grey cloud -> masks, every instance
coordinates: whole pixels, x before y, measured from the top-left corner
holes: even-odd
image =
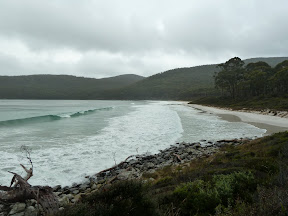
[[[84,1],[84,6],[78,7],[66,1],[65,4],[54,1],[37,1],[33,1],[21,1],[16,4],[11,1],[2,2],[1,8],[0,31],[3,34],[23,38],[32,48],[51,46],[65,46],[88,50],[98,49],[119,51],[120,49],[129,50],[133,48],[151,48],[157,45],[153,41],[154,34],[157,34],[157,30],[154,26],[154,23],[149,23],[149,17],[142,17],[132,13],[125,14],[125,11],[119,13],[116,5],[112,7],[113,3],[100,7],[96,4],[93,8],[88,8],[87,1]]]
[[[78,1],[74,0],[25,0],[21,1],[11,0],[2,0],[0,4],[0,36],[20,39],[31,50],[35,52],[46,52],[63,48],[75,50],[83,55],[83,59],[76,64],[46,62],[20,62],[16,59],[6,59],[0,55],[0,66],[14,74],[29,73],[64,73],[82,76],[99,77],[109,76],[124,73],[134,73],[147,76],[168,69],[176,67],[215,63],[226,60],[231,57],[238,56],[242,58],[266,56],[287,56],[288,52],[288,15],[286,11],[288,4],[286,0],[271,1],[267,0],[245,0],[241,1],[221,0],[217,1],[213,0],[200,1],[196,0],[183,0],[179,1],[167,0],[151,1],[153,0],[139,1],[131,0],[115,1],[109,0],[105,1],[89,0]]]
[[[1,67],[0,71],[0,75],[21,75],[22,69],[20,62],[17,61],[17,59],[4,55],[3,56],[0,52],[0,67]]]

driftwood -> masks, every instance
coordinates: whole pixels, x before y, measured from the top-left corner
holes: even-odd
[[[123,161],[118,164],[117,164],[114,166],[110,168],[103,170],[99,172],[98,173],[98,174],[109,171],[113,170],[125,163],[128,162],[126,161],[132,157],[134,157],[134,155],[131,155],[128,157]]]
[[[28,169],[23,165],[21,163],[20,166],[24,169],[27,174],[23,179],[23,180],[27,182],[33,175],[33,165],[32,163],[32,168]],[[11,181],[10,187],[15,183],[14,187],[15,187],[19,184],[18,183],[16,179],[16,176],[14,175]]]
[[[29,199],[35,199],[43,208],[44,213],[49,215],[54,214],[59,210],[59,203],[57,198],[54,194],[52,188],[47,186],[32,186],[24,179],[19,175],[17,173],[11,172],[10,173],[14,174],[12,181],[12,185],[16,179],[17,183],[14,187],[0,186],[0,200],[1,202],[10,203],[21,202],[25,201]]]
[[[173,155],[179,160],[180,163],[182,160],[178,154],[174,153]]]

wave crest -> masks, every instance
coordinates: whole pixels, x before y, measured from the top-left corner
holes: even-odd
[[[106,111],[113,109],[113,107],[104,107],[106,108],[101,108],[88,110],[75,112],[71,114],[67,114],[51,115],[47,115],[39,116],[24,118],[8,120],[4,121],[0,121],[0,127],[11,126],[15,126],[25,124],[37,123],[42,122],[48,122],[55,121],[67,118],[71,118],[80,117],[86,115],[92,114],[98,111],[103,111],[108,110]]]

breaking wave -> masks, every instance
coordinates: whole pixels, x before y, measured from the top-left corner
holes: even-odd
[[[113,107],[107,107],[103,108],[93,109],[90,110],[80,111],[72,113],[66,113],[54,115],[47,115],[37,116],[25,118],[15,119],[3,121],[0,121],[0,127],[13,126],[21,125],[23,124],[27,124],[38,123],[55,121],[67,118],[73,118],[87,115],[92,114],[98,111],[107,111],[113,109]]]

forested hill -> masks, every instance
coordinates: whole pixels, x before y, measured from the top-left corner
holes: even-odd
[[[124,88],[120,91],[115,92],[111,93],[110,98],[126,99],[161,99],[168,100],[166,99],[179,100],[188,100],[194,97],[203,96],[208,95],[215,94],[214,81],[213,77],[215,72],[219,70],[216,64],[212,65],[206,65],[187,68],[179,68],[160,73],[149,77],[129,86]],[[244,60],[245,64],[261,61],[268,63],[272,67],[281,62],[288,59],[288,57],[272,57],[270,58],[256,58],[248,59]]]
[[[200,92],[207,91],[211,91],[211,87],[213,86],[213,76],[215,71],[217,70],[216,65],[205,65],[203,66],[199,66],[188,68],[179,68],[156,74],[131,85],[127,87],[116,93],[111,93],[112,97],[115,97],[121,99],[182,99],[189,98],[193,95],[196,95]]]
[[[122,75],[114,77],[99,79],[88,78],[71,76],[69,75],[39,75],[17,76],[0,76],[0,98],[11,99],[102,99],[104,91],[121,88],[141,80],[145,77],[131,74],[127,75]]]
[[[286,60],[288,60],[288,57],[269,57],[265,58],[252,58],[244,60],[243,60],[245,63],[246,64],[258,62],[260,61],[265,62],[271,66],[271,67],[275,67],[278,64]]]
[[[125,99],[134,99],[179,100],[189,100],[195,97],[210,95],[217,95],[214,85],[214,74],[218,71],[217,64],[212,65],[205,65],[186,68],[179,68],[166,71],[146,78],[136,75],[123,75],[115,77],[100,79],[87,78],[64,75],[41,75],[19,76],[0,76],[0,98],[15,99]],[[288,57],[273,57],[269,58],[254,58],[244,60],[245,64],[261,61],[268,63],[272,67],[285,60],[288,60]]]

